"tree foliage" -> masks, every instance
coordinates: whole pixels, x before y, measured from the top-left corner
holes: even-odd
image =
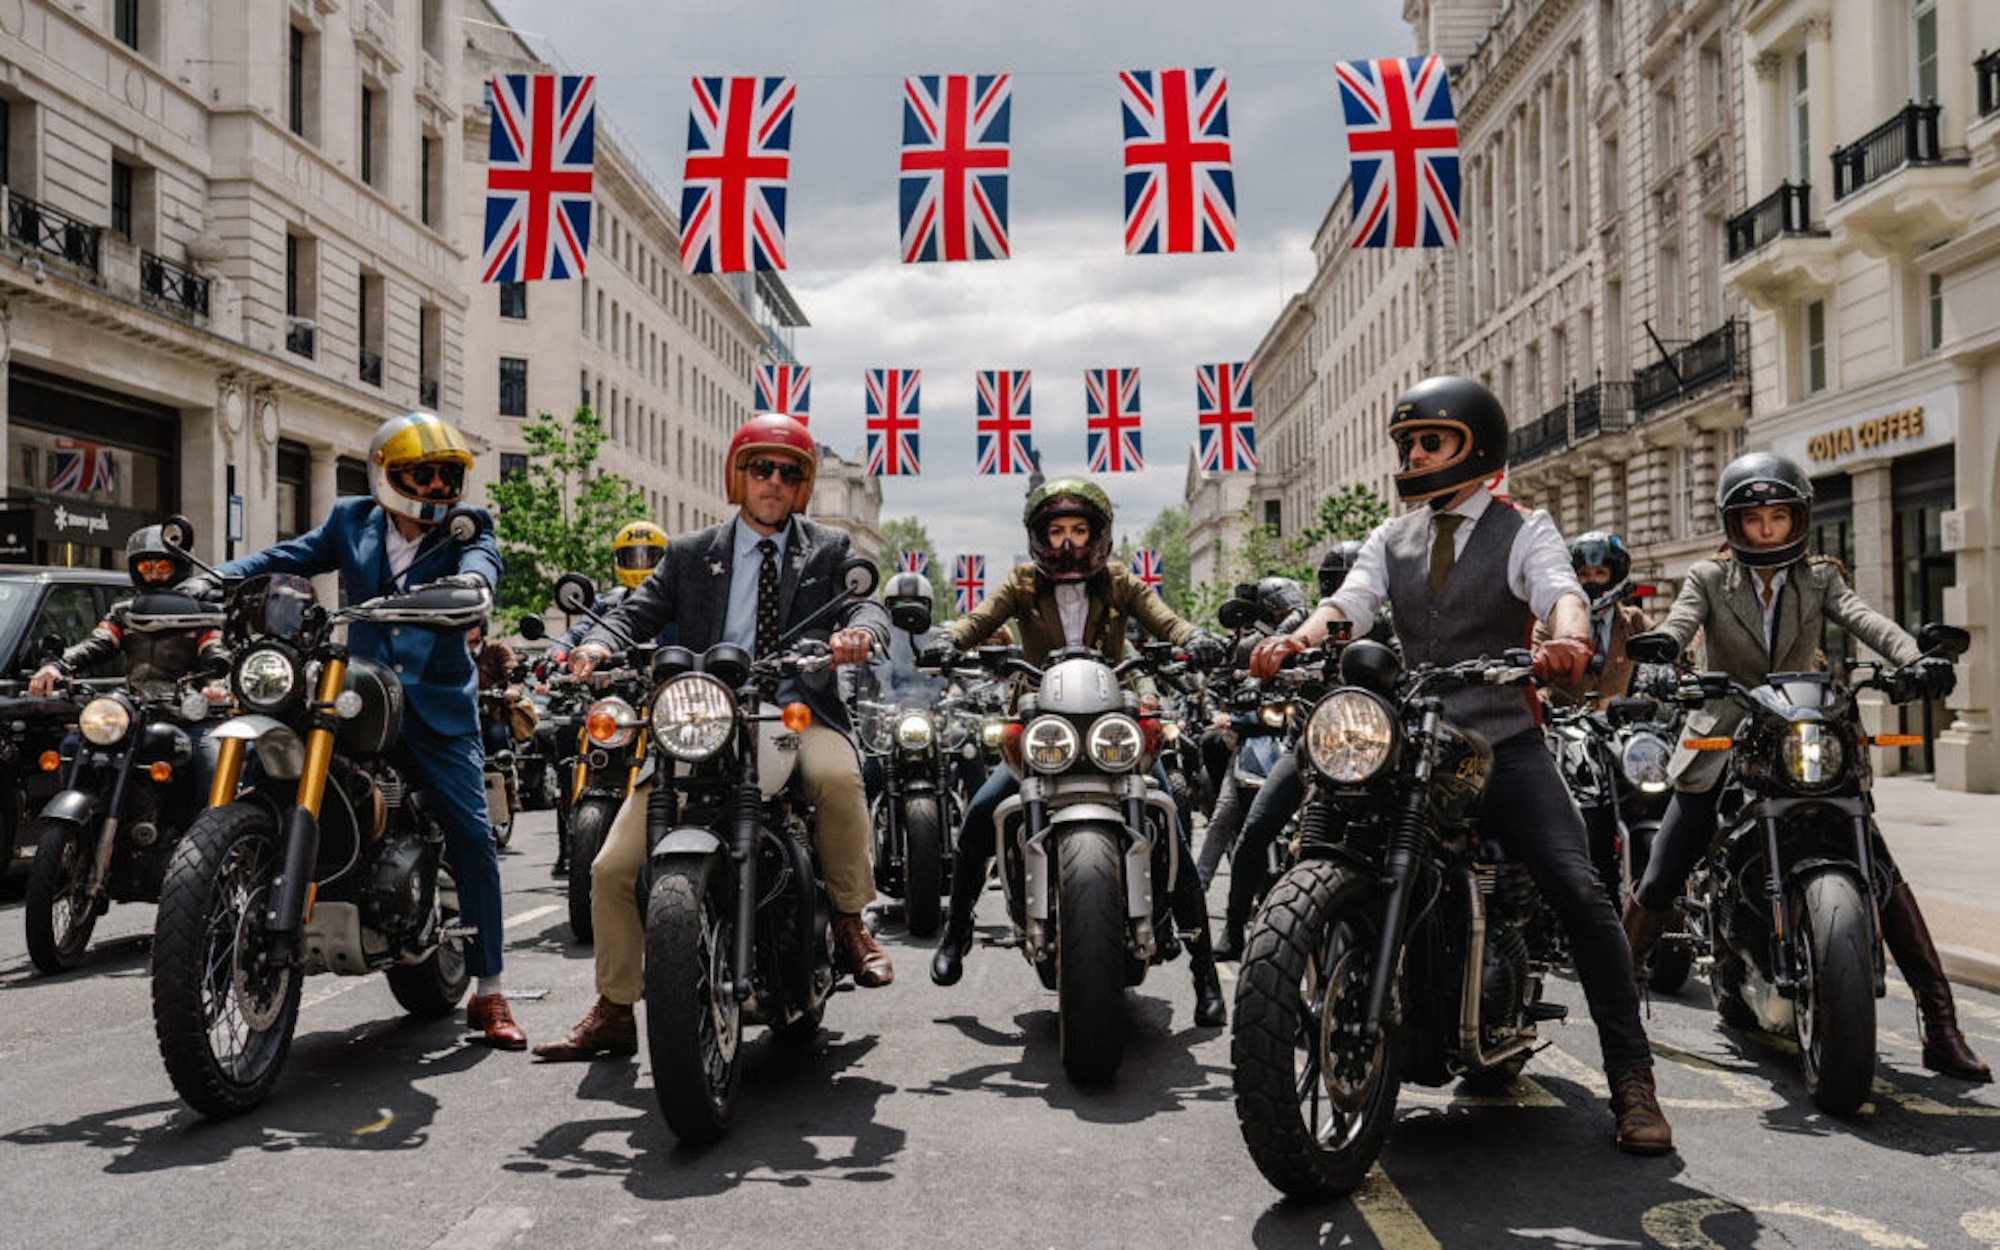
[[[1321,498],[1315,510],[1314,521],[1293,538],[1282,537],[1275,527],[1255,521],[1256,500],[1245,501],[1232,537],[1223,539],[1216,578],[1194,589],[1185,614],[1196,621],[1212,622],[1221,603],[1230,597],[1235,585],[1272,576],[1292,577],[1306,587],[1309,599],[1314,593],[1318,562],[1326,546],[1334,542],[1363,539],[1389,515],[1389,503],[1372,486],[1353,483]]]
[[[882,525],[883,541],[881,560],[884,586],[897,571],[896,562],[902,552],[921,552],[928,560],[928,578],[933,590],[932,619],[934,623],[951,616],[953,586],[949,568],[940,558],[923,522],[914,516],[887,519]]]
[[[644,495],[625,477],[598,468],[598,457],[607,438],[600,418],[586,405],[565,421],[545,411],[521,427],[527,446],[526,471],[513,473],[486,488],[495,516],[495,534],[505,568],[496,599],[502,611],[540,614],[550,607],[554,579],[567,571],[585,573],[602,588],[613,582],[612,538],[627,522],[650,517]]]
[[[1166,602],[1178,612],[1185,614],[1189,606],[1191,563],[1187,536],[1188,520],[1185,508],[1170,507],[1161,511],[1142,536],[1141,546],[1160,552],[1162,575],[1161,593]]]

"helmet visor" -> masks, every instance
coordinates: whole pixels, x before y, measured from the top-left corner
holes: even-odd
[[[664,555],[664,547],[652,544],[632,544],[618,549],[614,553],[615,568],[622,572],[650,572]]]

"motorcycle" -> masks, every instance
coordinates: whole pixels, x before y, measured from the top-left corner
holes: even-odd
[[[74,968],[86,950],[96,922],[114,902],[158,902],[171,854],[207,796],[192,793],[192,775],[199,772],[193,728],[210,718],[213,708],[199,687],[208,677],[200,672],[154,691],[114,690],[90,698],[76,715],[78,730],[61,791],[49,799],[38,816],[37,848],[26,892],[25,925],[29,957],[40,972],[51,974]],[[220,628],[222,614],[184,595],[150,591],[134,598],[126,623],[134,631],[193,631]]]
[[[515,750],[510,746],[495,750],[482,750],[482,781],[490,826],[497,846],[503,850],[510,844],[515,817],[521,807],[519,795],[520,789]],[[492,688],[479,691],[482,725],[492,710],[504,706],[504,688]]]
[[[1873,1085],[1876,1056],[1876,1000],[1884,995],[1886,965],[1875,903],[1885,886],[1874,869],[1875,824],[1868,747],[1921,745],[1922,735],[1870,734],[1862,727],[1857,695],[1872,688],[1903,704],[1917,695],[1903,672],[1877,662],[1862,662],[1845,684],[1828,672],[1775,673],[1753,688],[1722,673],[1684,670],[1671,698],[1686,707],[1728,699],[1746,712],[1733,737],[1688,739],[1684,746],[1731,753],[1719,807],[1718,836],[1691,881],[1687,910],[1709,964],[1711,999],[1724,1023],[1796,1038],[1809,1095],[1816,1106],[1832,1116],[1850,1116],[1864,1103]],[[1970,646],[1967,630],[1928,623],[1917,634],[1924,655],[1956,659]],[[1677,662],[1679,648],[1669,634],[1636,635],[1626,646],[1632,658],[1663,664]]]
[[[949,774],[966,730],[963,721],[946,716],[942,707],[863,699],[855,701],[857,736],[870,764],[880,772],[880,790],[870,805],[872,856],[876,886],[883,895],[903,900],[907,929],[915,937],[934,938],[943,921],[942,897],[951,878],[952,838],[961,813]]]
[[[266,1099],[283,1069],[296,1025],[303,981],[309,975],[383,973],[397,1002],[414,1017],[430,1019],[451,1015],[468,987],[461,926],[442,828],[389,759],[403,718],[403,684],[388,666],[349,654],[336,628],[362,622],[459,634],[485,618],[491,603],[485,589],[434,585],[333,610],[322,608],[305,578],[266,573],[226,588],[224,636],[238,714],[213,731],[219,750],[206,810],[194,819],[168,864],[155,926],[152,978],[153,1017],[160,1053],[175,1089],[196,1111],[212,1117],[241,1113]],[[475,512],[453,512],[432,542],[472,542],[480,530]]]
[[[833,662],[825,642],[800,637],[841,605],[872,595],[880,576],[872,563],[855,557],[839,570],[843,592],[781,639],[776,653],[753,660],[743,647],[719,642],[699,656],[682,646],[630,645],[632,667],[646,666],[655,685],[650,699],[619,726],[650,729],[654,742],[647,818],[648,866],[644,877],[646,1034],[658,1103],[670,1129],[685,1143],[719,1140],[735,1115],[746,1027],[764,1024],[786,1045],[815,1039],[836,981],[832,944],[833,907],[822,882],[809,812],[789,786],[797,769],[798,734],[811,720],[803,704],[776,707],[777,689],[786,678],[822,670]],[[556,600],[568,613],[592,615],[593,590],[586,578],[568,574],[556,584]]]
[[[1328,646],[1323,670],[1330,687],[1309,713],[1297,747],[1300,768],[1315,792],[1305,805],[1298,860],[1272,888],[1247,933],[1231,1035],[1236,1107],[1242,1136],[1260,1173],[1289,1196],[1320,1199],[1352,1192],[1378,1157],[1392,1126],[1401,1082],[1438,1086],[1459,1077],[1475,1088],[1503,1088],[1518,1076],[1538,1043],[1536,1022],[1562,1013],[1541,1003],[1546,967],[1531,957],[1526,933],[1538,903],[1526,866],[1506,860],[1479,827],[1480,800],[1492,767],[1491,748],[1481,736],[1444,720],[1441,695],[1455,688],[1523,685],[1532,678],[1528,651],[1405,672],[1388,646],[1364,640]]]

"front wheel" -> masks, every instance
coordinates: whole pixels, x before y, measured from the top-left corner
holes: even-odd
[[[582,945],[594,942],[594,927],[591,910],[592,896],[591,864],[606,838],[617,808],[613,801],[601,798],[584,799],[572,807],[568,821],[569,853],[569,872],[566,879],[569,920],[575,940]]]
[[[197,1111],[213,1117],[239,1113],[262,1103],[276,1083],[289,1050],[299,1007],[301,978],[296,965],[276,962],[261,927],[271,881],[278,871],[279,847],[273,819],[263,808],[239,803],[203,811],[176,847],[166,873],[156,920],[152,977],[154,1023],[161,1055],[176,1091]]]
[[[740,1005],[731,990],[735,906],[727,882],[734,867],[725,855],[676,858],[658,868],[647,906],[645,974],[646,1033],[658,1104],[670,1129],[683,1143],[702,1144],[720,1139],[732,1120],[739,1078],[743,1035]]]
[[[1846,873],[1829,871],[1809,878],[1793,895],[1792,935],[1800,982],[1795,1003],[1800,1050],[1808,1091],[1815,1105],[1828,1114],[1843,1117],[1853,1114],[1865,1100],[1873,1084],[1876,1043],[1876,1002],[1873,990],[1873,968],[1862,891]]]
[[[944,835],[938,798],[931,793],[905,798],[903,806],[905,915],[907,927],[912,936],[927,939],[936,935],[942,922]]]
[[[1079,1085],[1110,1081],[1122,1061],[1126,986],[1125,900],[1117,839],[1111,828],[1075,827],[1058,834],[1057,931],[1057,980],[1060,1058],[1067,1073]]]
[[[1254,1163],[1271,1184],[1292,1197],[1324,1200],[1355,1190],[1379,1155],[1394,1120],[1399,1081],[1386,1021],[1372,1046],[1358,1040],[1381,929],[1380,898],[1374,883],[1321,861],[1298,864],[1273,886],[1246,936],[1232,1025],[1231,1052],[1239,1127]]]
[[[100,910],[88,892],[96,842],[86,827],[67,820],[45,819],[38,823],[39,834],[25,898],[26,942],[32,963],[42,973],[53,974],[74,968],[85,953]]]
[[[464,953],[463,939],[441,938],[425,959],[417,963],[392,966],[384,973],[395,1000],[412,1016],[421,1019],[437,1019],[453,1014],[464,995],[471,980]],[[444,929],[457,925],[459,913],[455,886],[447,874],[440,872],[436,888],[441,901],[439,909],[439,928]]]

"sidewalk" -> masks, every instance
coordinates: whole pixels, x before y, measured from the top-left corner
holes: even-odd
[[[1972,794],[1937,789],[1926,776],[1878,776],[1874,782],[1878,823],[1899,867],[1912,887],[1930,927],[1948,973],[1954,981],[2000,993],[2000,794]]]

